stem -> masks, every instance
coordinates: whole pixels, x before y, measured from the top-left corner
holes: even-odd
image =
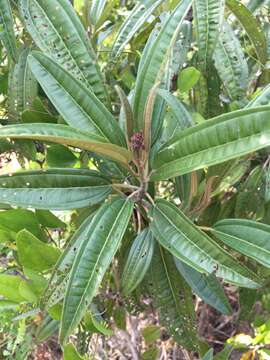
[[[112,184],[113,188],[117,189],[120,188],[134,190],[138,190],[139,188],[139,187],[127,184]]]
[[[211,231],[212,229],[213,228],[202,226],[198,226],[199,229],[206,231]]]

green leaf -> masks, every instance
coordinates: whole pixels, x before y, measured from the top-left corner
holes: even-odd
[[[214,349],[213,351],[212,347],[204,356],[202,360],[213,360]]]
[[[183,21],[191,5],[191,0],[183,0],[173,11],[164,23],[157,37],[150,45],[142,64],[140,66],[135,89],[134,101],[133,103],[134,117],[136,122],[135,127],[135,131],[139,131],[143,129],[144,125],[144,109],[150,91],[154,84],[161,80],[171,50],[174,44],[181,27]],[[154,128],[151,133],[155,133]]]
[[[176,342],[181,345],[190,350],[197,350],[197,344],[196,325],[193,305],[192,302],[192,295],[189,289],[185,285],[174,264],[172,256],[167,252],[163,250],[159,245],[156,249],[151,266],[149,274],[150,276],[149,282],[152,292],[153,303],[158,312],[161,325],[165,326]]]
[[[181,92],[187,92],[193,88],[195,86],[199,79],[201,75],[200,71],[199,71],[195,68],[191,66],[184,69],[180,72],[177,83],[178,90]]]
[[[10,125],[0,128],[0,139],[29,139],[52,142],[68,146],[71,146],[94,152],[126,165],[127,165],[131,157],[130,152],[126,149],[110,143],[104,138],[92,133],[80,131],[65,125],[51,124],[18,124],[14,125]]]
[[[183,104],[178,98],[173,95],[168,91],[167,90],[159,89],[158,91],[158,95],[160,95],[166,102],[169,106],[176,122],[178,130],[183,129],[187,127],[190,127],[193,123],[192,117],[191,115]]]
[[[246,107],[252,107],[265,106],[270,104],[270,84],[264,88],[260,93],[258,96],[257,96],[252,100],[248,103]]]
[[[80,356],[73,344],[70,343],[64,346],[64,360],[83,360],[83,357]]]
[[[133,242],[131,247],[123,270],[122,275],[121,283],[122,283],[123,294],[126,295],[130,294],[139,284],[143,279],[149,268],[152,258],[155,244],[154,239],[152,234],[148,228],[146,228],[137,236]]]
[[[121,109],[119,117],[123,116],[121,120],[122,120],[124,116],[124,120],[123,122],[126,135],[126,141],[128,145],[129,149],[130,147],[130,139],[132,138],[133,134],[133,124],[134,122],[132,109],[130,104],[129,99],[125,94],[123,90],[117,85],[115,87],[121,102]]]
[[[91,3],[91,5],[89,13],[89,18],[91,25],[92,25],[96,26],[103,12],[106,5],[107,0],[93,0]]]
[[[231,162],[224,164],[217,165],[210,168],[208,174],[207,173],[209,180],[211,176],[218,176],[218,180],[214,182],[214,187],[211,193],[211,197],[221,194],[223,192],[227,192],[234,184],[238,183],[248,170],[250,166],[250,161],[246,161],[242,160],[229,161]]]
[[[197,42],[198,46],[198,63],[199,67],[203,72],[207,72],[207,64],[211,61],[214,50],[216,46],[219,35],[223,22],[224,18],[224,14],[225,0],[194,0],[193,5],[193,12],[195,20]]]
[[[36,295],[39,298],[46,287],[47,285],[47,281],[44,276],[43,276],[37,272],[31,269],[23,267],[25,268],[23,270],[25,275],[27,279],[27,282],[31,287],[33,291]]]
[[[19,290],[19,286],[23,280],[18,276],[0,274],[0,295],[4,296],[5,298],[6,299],[16,303],[19,302],[24,302],[27,300],[20,294]]]
[[[67,148],[61,145],[51,145],[51,146],[47,148],[47,162],[49,167],[54,167],[59,168],[63,167],[64,168],[68,167],[72,167],[77,161],[78,160],[74,153]]]
[[[211,274],[213,271],[218,276],[231,283],[244,287],[257,288],[259,285],[259,280],[255,274],[248,269],[241,265],[228,253],[224,250],[208,236],[198,228],[174,205],[165,200],[159,199],[151,209],[153,221],[150,226],[151,230],[158,242],[176,257],[199,272]]]
[[[42,343],[48,339],[50,337],[55,334],[59,327],[59,321],[53,320],[50,316],[46,315],[45,317],[39,325],[36,332],[36,339],[38,343]]]
[[[106,336],[111,336],[113,335],[113,331],[109,328],[107,323],[106,323],[102,317],[98,308],[93,302],[90,307],[92,311],[87,313],[84,319],[86,329],[91,332],[98,333],[102,334]]]
[[[111,191],[111,187],[109,181],[97,172],[92,170],[70,169],[53,169],[49,170],[38,170],[23,172],[7,175],[0,176],[0,202],[23,207],[32,207],[38,209],[65,210],[84,207],[101,202],[106,198]]]
[[[236,17],[246,32],[256,51],[257,57],[261,64],[265,64],[268,58],[267,49],[267,44],[265,36],[263,31],[261,27],[261,24],[251,12],[241,1],[237,0],[226,0],[226,5],[229,9]]]
[[[15,242],[16,238],[16,233],[7,229],[3,228],[4,229],[0,228],[0,243],[11,243]]]
[[[14,24],[11,10],[10,1],[8,0],[0,0],[0,39],[5,47],[8,53],[15,62],[16,62],[17,57],[16,40],[14,30]]]
[[[149,325],[142,330],[142,335],[146,344],[146,345],[150,345],[154,343],[155,343],[155,341],[159,340],[161,336],[161,330],[160,326],[154,325]]]
[[[233,30],[229,24],[225,20],[223,26],[223,31],[222,31],[214,53],[214,58],[215,66],[229,96],[233,100],[240,101],[246,96],[247,88],[248,88],[249,74],[248,66],[243,49],[240,42],[236,36]]]
[[[125,139],[116,121],[110,112],[106,108],[99,99],[67,70],[62,67],[55,61],[41,52],[33,51],[28,57],[28,62],[33,73],[47,95],[58,111],[69,125],[79,130],[91,132],[103,137],[113,143],[120,145],[125,145]]]
[[[38,97],[36,97],[32,102],[30,110],[24,110],[22,114],[22,122],[25,123],[57,123],[57,115],[54,115],[51,113],[46,105],[46,102],[44,102]]]
[[[202,274],[183,262],[177,259],[175,259],[176,266],[178,270],[184,278],[191,288],[196,295],[205,302],[222,313],[227,315],[231,315],[231,308],[227,298],[221,285],[219,281],[213,273],[208,275]]]
[[[255,221],[240,219],[226,219],[217,222],[214,227],[211,231],[216,237],[230,247],[239,252],[247,256],[252,258],[261,264],[269,268],[270,266],[270,249],[269,240],[270,230],[270,226],[265,224],[259,223]]]
[[[20,0],[20,10],[25,22],[27,30],[31,35],[34,41],[44,54],[48,54],[77,78],[96,94],[96,95],[104,104],[109,105],[108,97],[99,68],[96,62],[96,56],[92,48],[86,32],[70,2],[66,0]]]
[[[226,345],[224,349],[220,352],[215,355],[213,360],[229,360],[231,354],[233,350],[233,347],[229,345]]]
[[[42,272],[50,269],[54,266],[58,259],[61,253],[60,250],[39,240],[29,232],[26,230],[21,230],[17,235],[16,241],[19,260],[22,265],[23,266],[29,269],[38,271]]]
[[[254,219],[261,218],[264,211],[264,199],[265,195],[263,183],[263,168],[259,165],[252,170],[240,188],[236,195],[236,199],[234,213],[234,217],[239,218],[250,218]]]
[[[0,227],[4,230],[8,230],[12,232],[11,234],[15,234],[24,229],[28,230],[30,232],[34,235],[39,238],[44,239],[44,234],[40,227],[39,223],[36,216],[32,211],[20,209],[13,209],[9,210],[0,212]]]
[[[95,211],[88,216],[77,230],[73,235],[69,241],[66,247],[56,264],[43,297],[41,305],[45,305],[47,309],[56,304],[64,298],[64,293],[68,280],[69,275],[69,271],[71,267],[77,253],[81,245],[90,235],[92,231],[91,224]]]
[[[42,226],[55,229],[60,228],[65,228],[66,226],[67,225],[51,212],[47,210],[36,210],[35,213],[37,218],[39,222]]]
[[[6,300],[0,300],[0,313],[5,312],[8,310],[10,310],[14,311],[14,312],[19,310],[19,307],[20,305],[14,302]]]
[[[18,62],[14,64],[10,71],[9,78],[9,83],[8,104],[9,106],[8,111],[9,121],[21,121],[23,111],[31,108],[33,102],[37,95],[38,89],[38,85],[27,63],[27,59],[30,49],[26,48],[21,51],[18,60]]]
[[[113,200],[106,203],[98,210],[91,223],[92,233],[82,243],[77,253],[72,267],[64,301],[60,335],[60,340],[63,344],[72,332],[80,322],[88,306],[97,292],[104,276],[116,252],[120,245],[121,241],[129,222],[133,209],[133,203],[127,200],[118,197]]]
[[[148,0],[143,2],[138,2],[134,7],[129,15],[121,26],[114,41],[111,52],[111,57],[118,57],[129,42],[140,29],[143,25],[150,17],[157,7],[161,4],[162,0]],[[96,1],[97,4],[100,1]]]
[[[160,351],[159,350],[157,347],[152,347],[142,353],[142,360],[150,360],[157,359]]]
[[[155,157],[153,166],[154,170],[151,180],[155,181],[162,180],[227,161],[247,154],[265,147],[269,146],[270,140],[269,132],[270,128],[269,118],[270,112],[270,107],[261,107],[236,111],[216,117],[191,128],[186,129],[178,134],[162,147]]]

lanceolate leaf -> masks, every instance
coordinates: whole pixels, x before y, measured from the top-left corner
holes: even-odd
[[[153,220],[151,224],[151,229],[155,237],[163,247],[164,247],[176,257],[192,267],[197,271],[209,274],[215,272],[216,276],[220,277],[229,282],[240,286],[254,288],[258,287],[258,279],[255,274],[235,261],[231,255],[224,250],[208,236],[194,225],[176,206],[165,200],[159,199],[152,208],[152,214]]]
[[[9,204],[14,206],[29,207],[38,209],[65,210],[85,207],[91,205],[101,202],[110,194],[111,190],[110,182],[96,171],[75,169],[53,169],[49,170],[30,171],[0,176],[0,203]]]
[[[75,78],[66,70],[49,57],[39,52],[35,51],[27,58],[32,71],[46,93],[58,111],[69,125],[80,130],[92,132],[107,139],[111,142],[120,145],[125,145],[125,140],[121,130],[113,116],[91,91],[85,87],[82,83]]]
[[[154,172],[151,179],[155,181],[177,176],[199,169],[209,166],[224,162],[228,160],[242,156],[250,152],[269,146],[270,142],[270,125],[269,121],[270,111],[270,107],[260,107],[232,112],[227,114],[221,115],[191,128],[183,130],[162,147],[160,151],[156,154],[154,164]]]
[[[9,0],[0,0],[0,39],[3,43],[8,53],[15,62],[17,58],[16,40],[14,32],[14,26],[11,9]]]
[[[197,350],[198,340],[197,342],[195,319],[194,311],[192,301],[192,294],[177,271],[172,256],[159,246],[156,246],[156,251],[155,251],[149,273],[149,282],[150,290],[152,290],[153,300],[155,307],[158,311],[161,324],[167,328],[169,332],[173,337],[176,342],[190,350]]]
[[[198,47],[198,63],[199,67],[203,70],[203,72],[207,71],[207,66],[212,57],[214,50],[216,46],[219,34],[223,23],[224,15],[225,0],[194,0],[193,4],[193,8],[196,26],[196,32]]]
[[[133,203],[128,200],[118,197],[111,202],[105,203],[97,212],[91,223],[92,232],[89,237],[82,243],[74,261],[71,272],[65,296],[60,334],[60,342],[65,342],[72,331],[78,324],[82,318],[86,309],[96,294],[104,276],[120,244],[122,238],[128,225],[133,209]]]
[[[227,298],[219,281],[214,274],[214,273],[207,275],[200,273],[188,265],[178,259],[175,258],[176,267],[181,274],[189,285],[195,294],[201,299],[222,313],[228,315],[231,313],[231,308]]]
[[[30,139],[51,142],[83,149],[93,152],[119,162],[125,165],[127,165],[131,157],[130,152],[126,149],[110,143],[102,137],[92,133],[80,131],[74,128],[65,125],[51,124],[42,124],[36,123],[34,124],[24,124],[5,126],[0,128],[0,139]]]
[[[223,29],[220,36],[217,46],[215,50],[214,55],[215,66],[229,96],[233,100],[240,101],[246,94],[248,83],[248,67],[243,50],[239,41],[230,25],[226,22],[224,22]]]
[[[76,77],[90,88],[103,103],[108,104],[108,96],[102,78],[100,71],[96,63],[96,57],[86,33],[70,2],[66,0],[20,0],[20,9],[25,21],[27,29],[38,47],[45,53],[51,56]]]
[[[136,121],[135,130],[139,131],[143,129],[143,117],[145,105],[150,91],[154,84],[159,80],[161,80],[164,69],[172,48],[179,32],[183,21],[191,5],[191,0],[183,0],[175,9],[164,23],[157,37],[150,46],[144,59],[142,66],[140,68],[136,83],[134,101],[133,105],[135,121]]]
[[[27,49],[22,50],[19,56],[18,61],[13,67],[10,73],[9,78],[9,91],[8,95],[9,111],[8,115],[9,117],[9,121],[17,121],[21,120],[22,114],[24,110],[31,108],[32,103],[37,95],[38,89],[38,85],[27,63],[27,57],[29,53],[29,49],[25,48]]]
[[[239,252],[254,259],[258,262],[267,267],[270,267],[270,245],[269,241],[270,231],[270,226],[265,224],[259,223],[255,221],[246,220],[242,219],[227,219],[216,222],[212,231],[215,236],[220,240],[230,247]]]
[[[111,55],[113,57],[119,56],[122,51],[128,43],[141,27],[148,19],[155,9],[161,4],[162,0],[148,0],[143,3],[139,1],[133,9],[128,17],[127,17],[119,30],[113,45]]]
[[[264,65],[268,58],[267,53],[267,44],[265,36],[263,31],[260,25],[260,22],[255,18],[251,12],[241,1],[237,0],[226,0],[226,6],[231,10],[243,27],[247,34],[254,47],[257,54],[258,60]]]
[[[143,279],[145,275],[149,268],[152,258],[154,250],[155,242],[152,234],[148,228],[140,233],[135,239],[130,249],[122,274],[122,278],[121,280],[123,292],[124,295],[127,295],[133,291]]]

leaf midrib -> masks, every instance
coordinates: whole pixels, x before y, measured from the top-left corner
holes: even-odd
[[[194,242],[194,243],[188,239],[186,235],[180,232],[180,231],[172,221],[157,207],[155,207],[165,218],[170,224],[170,225],[176,229],[177,233],[181,233],[187,241],[188,243],[192,243],[201,253],[205,254],[207,258],[209,258],[215,263],[217,263],[222,267],[230,272],[231,272],[248,280],[254,282],[253,280],[246,277],[246,275],[242,275],[241,273],[238,273],[234,270],[227,266],[221,263],[213,258],[202,249]],[[222,254],[228,257],[233,261],[235,261],[234,260],[229,253],[228,253],[217,244],[216,243],[212,243],[212,240],[207,238],[209,244],[216,246],[220,251]],[[243,268],[244,271],[245,269],[248,273],[248,269],[241,265]],[[205,236],[207,235],[203,234],[201,235],[207,237]],[[205,269],[202,270],[206,271]],[[253,274],[249,275],[252,276],[252,275]]]
[[[79,311],[79,309],[83,301],[84,301],[85,295],[87,293],[88,289],[93,277],[96,273],[97,264],[99,263],[101,256],[102,255],[103,255],[104,250],[110,238],[111,233],[114,231],[115,225],[118,221],[119,217],[121,217],[122,213],[124,210],[127,204],[127,201],[129,200],[126,200],[116,218],[115,219],[114,223],[110,230],[102,247],[94,266],[90,277],[84,290],[79,303],[75,312],[73,316],[73,319],[70,325],[69,324],[69,329],[71,329],[74,325],[74,323]]]

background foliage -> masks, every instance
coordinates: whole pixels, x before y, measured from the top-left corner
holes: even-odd
[[[0,179],[0,244],[1,248],[0,301],[0,350],[2,359],[62,358],[66,360],[112,358],[153,359],[270,359],[269,289],[270,245],[270,164],[269,160],[270,130],[270,106],[269,63],[270,49],[269,0],[205,0],[75,1],[61,0],[0,0],[0,123],[1,174]]]

